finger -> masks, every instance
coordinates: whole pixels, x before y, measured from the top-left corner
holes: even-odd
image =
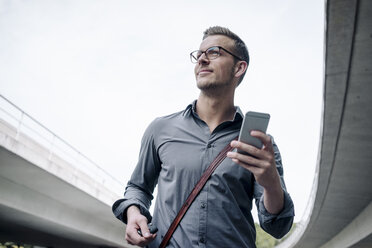
[[[141,247],[144,247],[156,238],[156,234],[151,234],[150,236],[146,238],[142,237],[141,238],[137,243],[134,244],[137,245]]]
[[[260,139],[264,146],[264,149],[269,151],[273,151],[273,148],[271,138],[270,136],[260,131],[254,130],[252,131],[251,132],[251,136],[252,136],[256,138]]]
[[[132,242],[132,243],[137,241],[139,237],[140,238],[142,237],[139,235],[138,235],[137,231],[139,229],[131,227],[127,226],[126,235],[126,239],[129,243],[129,241]]]
[[[129,243],[133,244],[138,245],[146,239],[137,233],[140,228],[141,222],[145,222],[146,224],[146,218],[143,218],[145,219],[139,221],[129,222],[128,223],[126,230],[126,239]]]
[[[153,240],[156,237],[151,236],[148,238],[143,237],[138,234],[136,229],[136,231],[132,232],[128,232],[126,236],[126,239],[129,244],[133,245],[142,246],[140,247],[144,246]]]
[[[228,157],[237,159],[246,164],[253,166],[264,168],[269,167],[272,163],[274,159],[274,153],[273,148],[271,151],[267,150],[259,149],[253,146],[237,141],[231,141],[231,146],[240,150],[244,151],[249,154],[243,154],[236,152],[232,152],[228,153]]]
[[[249,164],[243,162],[237,159],[233,158],[232,161],[242,167],[248,170],[253,174],[255,175],[259,173],[262,169],[256,166]]]
[[[260,160],[259,160],[256,158],[249,155],[242,154],[237,152],[229,152],[227,155],[228,158],[234,159],[242,163],[247,164],[251,166],[260,167]]]
[[[231,142],[231,146],[234,148],[238,148],[237,149],[245,152],[252,156],[253,156],[257,158],[263,158],[264,156],[261,149],[259,149],[254,146],[238,141],[235,141],[235,140]]]
[[[263,149],[261,149],[262,152],[260,158],[269,162],[269,163],[273,163],[271,162],[275,161],[275,152],[273,146],[272,140],[270,136],[262,132],[258,131],[252,131],[251,134],[253,136],[260,139],[262,141],[263,145]]]
[[[142,231],[142,236],[145,238],[147,238],[151,236],[148,226],[147,220],[143,220],[138,223],[140,227],[141,233]]]
[[[132,245],[136,245],[140,243],[144,238],[143,238],[136,233],[136,231],[131,232],[127,231],[126,236],[125,238],[128,243]]]

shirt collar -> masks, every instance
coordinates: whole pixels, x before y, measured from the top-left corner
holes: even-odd
[[[184,116],[188,114],[189,115],[191,114],[199,118],[196,111],[196,106],[197,100],[195,100],[187,106],[183,113]],[[238,121],[243,119],[244,115],[239,106],[235,106],[236,111],[234,115],[233,122]]]

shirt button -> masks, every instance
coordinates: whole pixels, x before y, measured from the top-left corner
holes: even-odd
[[[202,237],[199,239],[200,243],[204,243],[205,241],[203,237]]]
[[[209,142],[207,146],[208,148],[212,148],[210,147],[212,146]]]
[[[206,207],[206,203],[203,202],[201,205],[201,209],[202,207],[203,209]]]

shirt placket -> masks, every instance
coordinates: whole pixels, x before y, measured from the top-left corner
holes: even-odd
[[[207,182],[200,193],[198,198],[199,198],[198,204],[199,212],[199,226],[198,239],[199,247],[206,247],[207,243],[207,239],[206,235],[207,231],[207,223],[208,201],[208,188],[209,182]],[[214,158],[214,147],[212,139],[214,135],[210,135],[205,148],[205,154],[203,160],[204,167],[207,168],[213,160]]]
[[[199,247],[206,247],[206,238],[207,218],[207,192],[204,187],[203,192],[201,192],[199,196],[200,200],[198,202],[200,210],[199,213],[199,224],[198,241]]]

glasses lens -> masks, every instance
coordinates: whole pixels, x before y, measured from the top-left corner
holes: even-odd
[[[207,58],[211,60],[216,59],[220,54],[220,48],[218,47],[212,47],[206,50],[206,52]]]
[[[211,60],[216,59],[219,55],[220,57],[220,48],[216,46],[214,47],[209,48],[205,51],[205,55],[207,59]],[[190,54],[190,58],[192,62],[193,63],[197,63],[200,57],[204,52],[201,51],[201,50],[197,50],[191,53]]]
[[[197,63],[198,60],[201,55],[202,54],[200,50],[196,50],[198,51],[193,51],[195,52],[190,53],[190,58],[192,63]]]

